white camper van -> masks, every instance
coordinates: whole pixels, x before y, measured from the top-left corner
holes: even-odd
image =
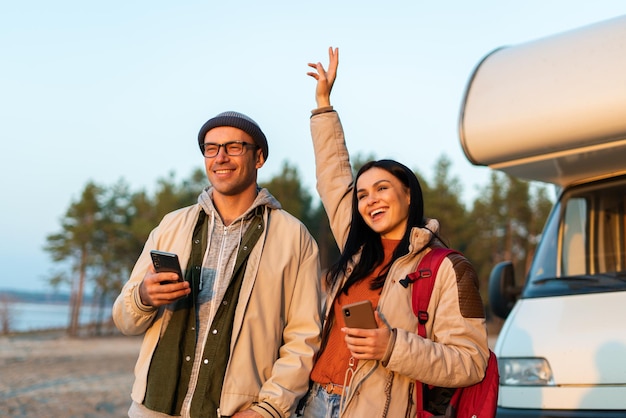
[[[499,358],[501,376],[497,418],[516,417],[626,417],[626,16],[519,45],[498,49],[487,55],[477,66],[470,78],[463,102],[459,124],[461,144],[467,157],[473,164],[487,166],[521,178],[555,184],[560,194],[548,219],[526,280],[515,280],[511,263],[506,261],[495,266],[489,281],[489,301],[495,314],[506,319],[493,349]]]

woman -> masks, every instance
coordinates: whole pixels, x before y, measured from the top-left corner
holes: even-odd
[[[327,213],[334,236],[341,250],[341,256],[326,274],[327,305],[322,347],[311,375],[312,386],[304,404],[304,417],[416,417],[415,381],[420,381],[430,388],[427,395],[429,411],[435,415],[444,413],[453,388],[471,385],[483,379],[489,354],[483,305],[478,291],[476,273],[467,259],[457,254],[444,259],[440,267],[428,310],[427,339],[417,336],[418,323],[411,306],[411,286],[404,287],[399,281],[416,270],[419,260],[434,246],[445,246],[438,236],[439,222],[424,217],[421,188],[415,174],[405,166],[393,160],[372,161],[364,165],[354,179],[339,117],[330,104],[330,94],[338,68],[338,50],[330,48],[328,73],[320,63],[308,65],[316,70],[307,74],[317,80],[316,97],[318,108],[312,112],[311,128],[316,160],[317,188]],[[376,311],[377,329],[346,328],[340,307],[365,299],[370,300]]]

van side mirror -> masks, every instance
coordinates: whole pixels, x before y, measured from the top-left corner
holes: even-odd
[[[492,312],[497,316],[504,319],[508,316],[521,293],[521,288],[515,287],[515,282],[513,265],[511,261],[504,261],[495,265],[490,275],[488,289],[489,302]]]

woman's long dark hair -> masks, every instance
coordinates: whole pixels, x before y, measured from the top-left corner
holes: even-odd
[[[422,189],[416,176],[408,167],[396,161],[384,159],[386,160],[371,161],[362,166],[358,172],[354,181],[355,187],[352,199],[352,218],[346,243],[338,261],[329,268],[329,272],[326,276],[327,285],[329,289],[346,273],[348,264],[354,255],[361,249],[361,258],[344,285],[342,290],[345,294],[351,285],[369,276],[384,260],[384,252],[380,234],[372,230],[364,221],[358,210],[358,203],[356,191],[356,182],[363,173],[372,168],[379,168],[388,172],[398,179],[409,190],[410,198],[407,226],[403,236],[392,256],[392,261],[383,268],[380,274],[373,282],[371,288],[376,289],[383,287],[391,262],[408,253],[410,235],[413,227],[424,227],[425,225]]]

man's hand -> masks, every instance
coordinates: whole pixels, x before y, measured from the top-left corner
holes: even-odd
[[[315,72],[308,72],[307,74],[317,80],[316,95],[316,100],[318,108],[321,107],[330,106],[330,94],[337,75],[338,62],[339,58],[338,48],[329,47],[329,62],[328,71],[326,71],[321,63],[309,63],[308,66],[315,69]]]
[[[156,273],[151,265],[139,287],[139,292],[142,303],[148,306],[157,307],[168,304],[191,293],[191,289],[189,283],[185,281],[178,282],[178,275],[175,273]],[[173,282],[168,284],[162,284],[162,282]]]

